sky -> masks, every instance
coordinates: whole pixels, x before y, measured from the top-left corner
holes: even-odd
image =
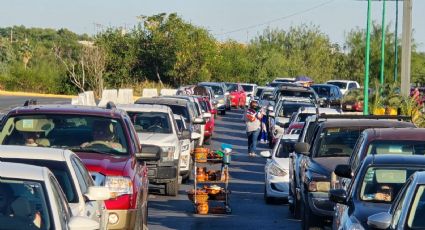
[[[331,41],[342,45],[348,32],[354,28],[366,28],[367,1],[358,0],[209,0],[115,0],[74,0],[70,1],[58,0],[0,0],[0,27],[23,25],[27,27],[60,28],[66,28],[80,34],[84,33],[93,34],[107,27],[119,27],[132,28],[137,22],[137,16],[142,15],[147,16],[160,13],[170,13],[175,12],[187,21],[207,29],[219,40],[233,39],[242,42],[246,42],[258,35],[267,27],[283,29],[303,24],[310,24],[319,26],[322,31],[329,36]],[[425,22],[421,14],[425,12],[425,0],[413,0],[413,37],[418,44],[418,50],[425,51]],[[394,31],[396,6],[395,1],[387,1],[387,11],[386,22],[391,24],[391,30]],[[372,5],[372,18],[380,24],[382,19],[382,2],[376,0]],[[399,7],[399,34],[401,34],[403,4],[400,0]]]

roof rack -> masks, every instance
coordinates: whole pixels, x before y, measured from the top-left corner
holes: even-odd
[[[30,99],[25,101],[23,106],[37,105],[37,100],[33,99]]]
[[[392,120],[407,121],[411,121],[411,116],[397,115],[357,115],[351,114],[347,115],[343,114],[339,115],[340,114],[323,114],[323,113],[319,115],[319,119],[377,119],[375,120],[384,119]]]

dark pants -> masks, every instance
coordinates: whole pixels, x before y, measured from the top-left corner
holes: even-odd
[[[247,132],[248,140],[248,153],[255,153],[257,145],[258,138],[260,131],[260,129],[255,130],[257,131]]]

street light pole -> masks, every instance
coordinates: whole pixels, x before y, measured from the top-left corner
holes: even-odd
[[[382,93],[382,88],[384,84],[384,78],[385,60],[385,22],[386,4],[386,0],[383,0],[382,18],[381,41],[381,62],[380,77],[380,81],[381,91]]]
[[[395,29],[395,36],[394,47],[395,51],[394,62],[394,82],[397,82],[398,70],[398,28],[399,10],[399,0],[396,0],[396,12]]]
[[[401,70],[401,95],[406,96],[410,96],[410,86],[411,62],[411,58],[412,26],[412,0],[404,0],[403,5],[403,17],[402,40],[402,47]]]
[[[368,93],[369,87],[369,74],[370,54],[370,39],[371,19],[371,0],[368,0],[367,19],[366,43],[365,62],[365,68],[364,89],[364,97],[363,114],[368,116],[369,112],[369,107],[368,109],[369,103],[369,91]]]

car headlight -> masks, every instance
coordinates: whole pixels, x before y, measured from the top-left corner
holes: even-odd
[[[287,175],[287,172],[279,167],[279,166],[274,163],[271,163],[268,169],[268,172],[270,175],[283,177]]]
[[[330,189],[330,182],[324,182],[312,181],[309,183],[308,190],[311,192],[328,192]]]
[[[109,188],[109,189],[111,193],[111,197],[117,197],[123,195],[129,194],[133,194],[133,184],[130,178],[129,177],[117,176],[106,176],[105,181],[105,187]]]
[[[186,145],[185,145],[181,147],[181,151],[185,151],[189,150],[190,145],[188,144]]]
[[[163,155],[162,156],[164,160],[171,160],[171,162],[174,158],[174,154],[175,148],[174,146],[164,146],[162,147],[161,147]]]

